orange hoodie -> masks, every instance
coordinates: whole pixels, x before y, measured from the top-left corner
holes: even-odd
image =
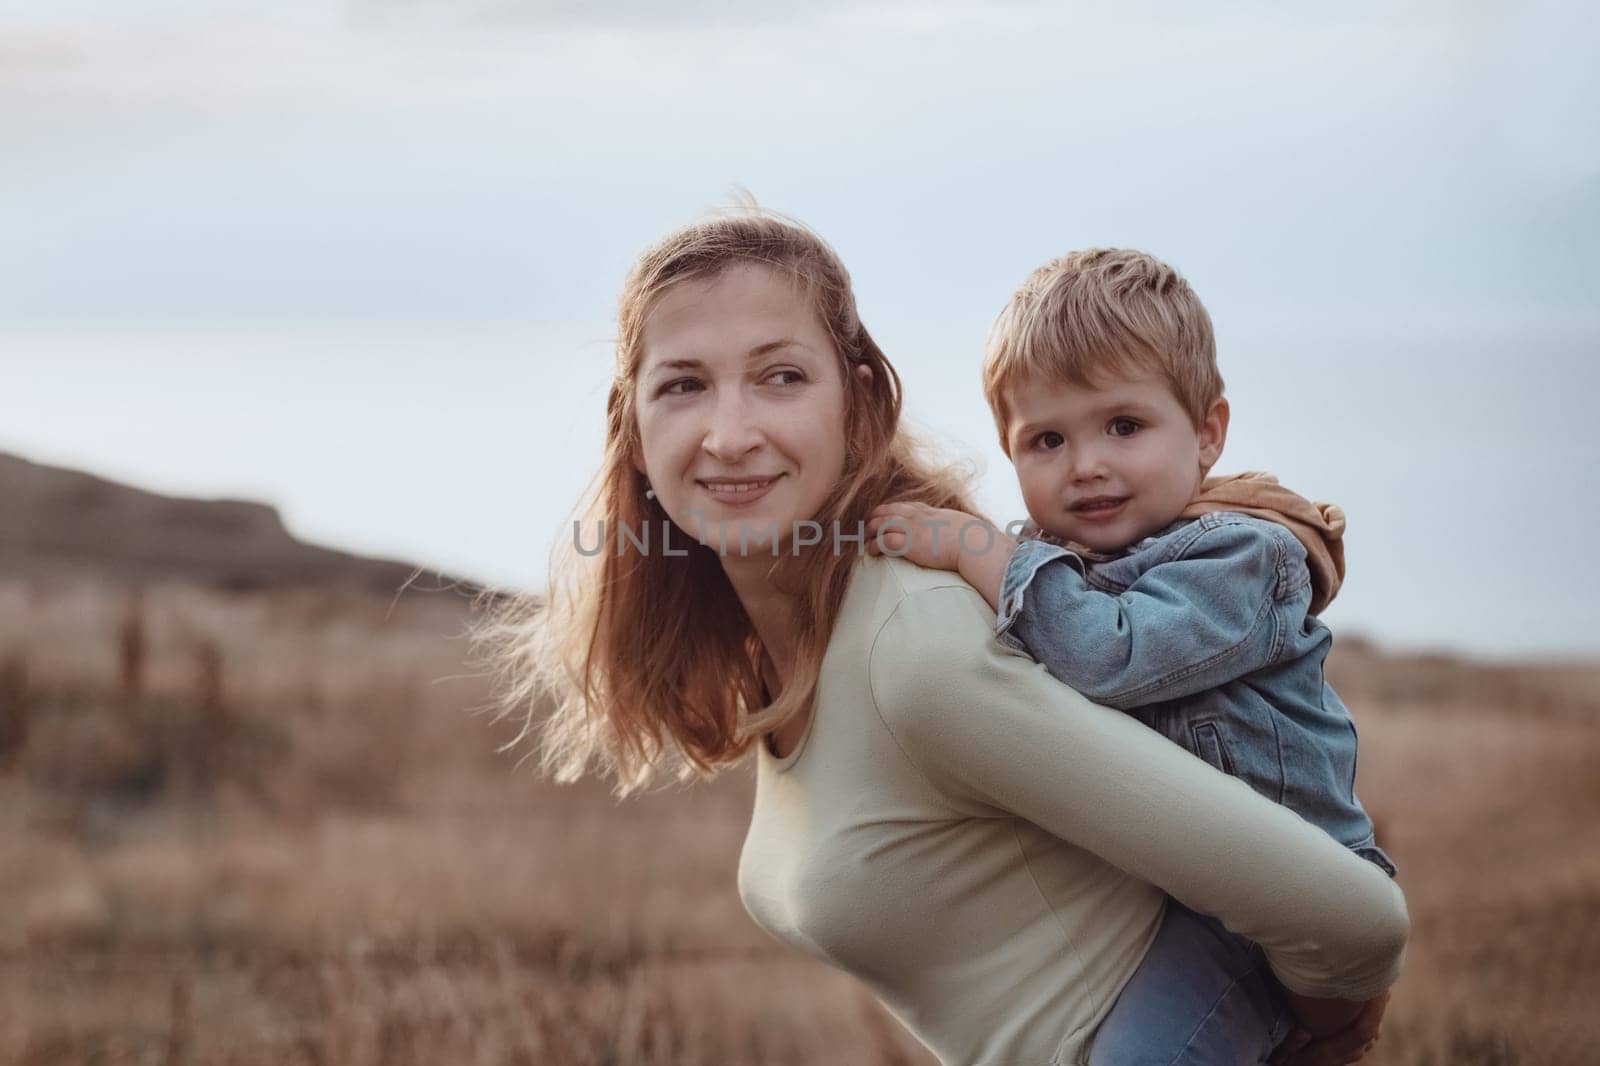
[[[1281,485],[1274,475],[1256,470],[1233,475],[1208,477],[1202,483],[1199,493],[1181,513],[1179,518],[1197,518],[1206,513],[1224,511],[1240,513],[1275,522],[1288,528],[1305,548],[1312,582],[1311,614],[1318,614],[1330,604],[1340,588],[1345,570],[1343,536],[1346,524],[1345,514],[1337,505],[1310,501]]]

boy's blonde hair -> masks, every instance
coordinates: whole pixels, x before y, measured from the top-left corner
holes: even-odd
[[[1010,299],[990,330],[983,367],[983,389],[999,430],[1002,449],[1010,456],[1008,391],[1039,379],[1064,381],[1080,388],[1103,386],[1105,377],[1154,372],[1163,376],[1197,428],[1225,387],[1216,365],[1212,321],[1198,297],[1176,270],[1150,255],[1135,250],[1098,248],[1072,252],[1037,268]]]

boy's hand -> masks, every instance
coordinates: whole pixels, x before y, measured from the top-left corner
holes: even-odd
[[[900,556],[920,566],[957,572],[984,597],[991,609],[998,609],[999,594],[1009,559],[1017,547],[1017,541],[984,520],[958,510],[938,508],[909,501],[896,501],[878,507],[867,517],[868,554]]]
[[[868,554],[902,557],[922,567],[959,572],[962,552],[961,531],[971,522],[987,528],[987,523],[961,511],[939,508],[911,501],[895,501],[876,508],[867,518]],[[976,528],[966,534],[973,550],[981,550],[987,541],[986,535]]]

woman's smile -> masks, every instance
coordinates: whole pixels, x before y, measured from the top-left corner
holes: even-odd
[[[783,475],[779,474],[768,478],[760,479],[737,480],[720,478],[702,480],[697,483],[714,499],[725,506],[738,507],[747,506],[764,497]]]

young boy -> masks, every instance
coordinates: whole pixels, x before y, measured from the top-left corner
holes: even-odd
[[[1343,516],[1336,507],[1307,502],[1262,473],[1207,479],[1225,444],[1229,406],[1217,371],[1211,320],[1190,287],[1171,267],[1139,251],[1079,251],[1034,271],[994,323],[982,373],[1003,448],[1013,463],[1031,520],[1021,542],[963,513],[893,502],[875,511],[869,524],[872,546],[912,562],[957,571],[987,599],[998,615],[997,634],[1086,697],[1127,712],[1217,767],[1293,810],[1393,876],[1396,869],[1375,841],[1371,820],[1355,797],[1356,735],[1350,715],[1322,675],[1331,631],[1316,617],[1337,592],[1343,571]],[[1241,967],[1241,960],[1217,958],[1227,934],[1214,922],[1174,905],[1148,956],[1095,1041],[1099,1062],[1145,1061],[1139,1047],[1189,1038],[1163,1030],[1188,1002],[1206,992],[1189,984],[1204,965]],[[1332,1031],[1354,1014],[1290,996],[1306,1029]],[[1216,941],[1196,949],[1196,922],[1212,922]]]

